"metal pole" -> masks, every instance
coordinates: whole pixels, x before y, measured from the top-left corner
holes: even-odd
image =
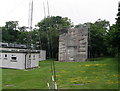
[[[50,16],[49,4],[48,0],[47,0],[47,4],[48,10],[48,16]]]
[[[33,0],[31,1],[29,1],[29,11],[28,24],[29,31],[32,31],[32,27],[33,15]],[[32,35],[30,33],[28,36],[28,51],[27,49],[28,55],[28,63],[27,64],[28,68],[31,68],[31,49]]]

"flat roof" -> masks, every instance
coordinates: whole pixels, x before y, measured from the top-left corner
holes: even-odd
[[[0,53],[40,53],[40,51],[36,51],[38,52],[34,51],[10,51],[4,50],[0,50]]]
[[[11,47],[7,46],[4,46],[0,47],[1,48],[10,48],[21,49],[28,49],[26,48],[22,47],[24,48],[20,47]]]

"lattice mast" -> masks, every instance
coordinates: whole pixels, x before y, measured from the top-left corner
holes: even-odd
[[[53,90],[57,89],[56,76],[55,69],[55,65],[54,61],[51,61],[51,68],[52,78],[51,76],[52,80],[52,87],[50,88],[50,84],[48,82],[47,84],[49,89],[53,89],[55,89]],[[50,38],[50,33],[51,33],[49,29],[48,31],[46,27],[46,32],[48,43],[48,49],[49,57],[52,58],[53,57],[53,53],[52,55],[53,52],[51,53],[50,50],[51,48],[53,50],[52,43],[52,38]],[[45,5],[43,1],[44,14],[44,18],[46,18],[46,16],[49,18],[50,18],[50,15],[49,4],[48,0],[47,1],[47,7],[48,15],[46,15],[46,14]],[[46,23],[45,22],[45,24],[46,24]]]
[[[33,0],[30,0],[29,3],[29,14],[28,21],[28,25],[29,31],[32,31],[32,27],[33,17]]]
[[[32,27],[33,17],[33,0],[29,0],[29,10],[28,23],[28,30],[31,31],[32,31]],[[32,40],[32,36],[29,32],[28,37],[28,48],[27,46],[28,52],[27,50],[28,54],[28,59],[27,64],[27,68],[31,68],[31,55],[32,45],[31,47]]]

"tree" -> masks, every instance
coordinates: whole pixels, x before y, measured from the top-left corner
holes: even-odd
[[[107,40],[106,38],[107,42],[107,48],[108,52],[111,56],[115,56],[116,54],[116,50],[115,45],[116,47],[116,40],[115,42],[116,33],[115,35],[116,31],[116,24],[112,24],[114,25],[110,26],[110,28],[108,32],[107,33]]]
[[[90,55],[88,56],[93,57],[98,57],[103,55],[107,55],[107,41],[106,43],[107,40],[106,39],[107,33],[109,29],[110,23],[109,25],[109,21],[99,19],[94,23],[85,23],[90,25],[89,32],[89,41],[88,39],[89,44],[89,48],[88,48],[90,52]],[[75,26],[77,28],[82,28],[80,27],[84,24],[80,24]]]
[[[118,7],[118,12],[116,20],[116,24],[112,25],[110,29],[109,38],[109,43],[110,43],[112,47],[112,51],[113,50],[115,55],[119,56],[120,54],[120,1]]]
[[[115,34],[114,41],[115,41],[114,45],[117,49],[118,50],[118,54],[120,54],[120,3],[119,1],[118,8],[118,15],[117,13],[118,18],[115,20],[117,20],[116,23],[116,30],[114,34]]]
[[[91,47],[91,52],[93,53],[90,53],[94,56],[92,57],[98,57],[103,55],[107,55],[107,47],[106,38],[109,27],[110,26],[108,21],[104,20],[99,20],[101,19],[97,20],[94,24],[91,24],[90,29],[90,36],[91,40],[90,38],[91,41],[91,45],[90,43]]]
[[[27,44],[27,38],[28,32],[26,31],[27,27],[23,26],[22,27],[18,27],[18,21],[10,21],[6,22],[5,26],[1,27],[2,33],[2,41],[5,42],[12,43],[16,43]]]
[[[57,58],[58,50],[59,41],[58,43],[59,37],[59,30],[63,28],[67,28],[72,27],[72,25],[71,20],[66,17],[62,18],[61,16],[50,16],[52,17],[48,17],[44,19],[36,25],[38,27],[37,31],[39,31],[39,34],[41,38],[40,38],[42,43],[42,47],[46,49],[47,49],[47,53],[51,52],[50,53],[53,58]],[[50,50],[49,48],[50,46]],[[47,55],[49,55],[48,53]]]
[[[28,29],[27,28],[26,26],[21,26],[23,27],[18,27],[19,31],[24,32]]]
[[[5,23],[7,24],[3,27],[2,28],[2,41],[10,43],[16,42],[16,41],[18,38],[19,32],[17,28],[18,26],[18,21],[9,21]]]
[[[12,30],[16,30],[16,29],[18,25],[18,21],[10,21],[6,22],[5,28],[6,27],[8,29]]]

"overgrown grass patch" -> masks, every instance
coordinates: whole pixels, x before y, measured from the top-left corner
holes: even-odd
[[[95,59],[95,61],[79,62],[60,62],[56,61],[55,63],[56,71],[56,75],[57,79],[56,79],[58,87],[58,89],[118,89],[118,83],[119,85],[118,78],[120,76],[118,73],[118,64],[115,58],[101,58],[99,59]],[[26,71],[24,70],[6,69],[2,69],[3,73],[2,71],[3,80],[2,85],[3,89],[48,89],[47,84],[47,82],[50,83],[50,87],[52,85],[51,76],[51,60],[48,60],[40,62],[40,68],[38,68]]]

